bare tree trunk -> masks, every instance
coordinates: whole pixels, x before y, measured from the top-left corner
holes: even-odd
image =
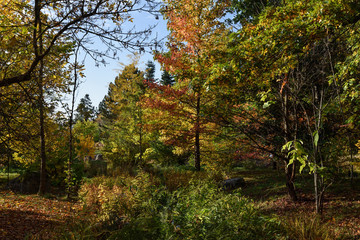
[[[11,155],[11,151],[9,147],[9,145],[7,145],[7,157],[8,159],[7,166],[8,164],[7,169],[7,173],[8,171],[7,178],[7,184],[10,189],[10,169]]]
[[[318,186],[318,182],[317,165],[316,165],[317,163],[315,159],[314,163],[315,167],[314,165],[314,174],[313,172],[314,180],[313,178],[314,184],[314,189],[315,203],[315,207],[316,213],[319,213],[319,201]]]
[[[320,177],[318,173],[318,163],[323,168],[323,163],[321,153],[321,149],[319,143],[321,126],[322,124],[322,112],[323,106],[324,90],[322,86],[320,90],[315,86],[313,89],[313,94],[314,116],[317,116],[315,127],[316,135],[318,136],[316,141],[313,135],[313,139],[314,165],[314,187],[315,203],[316,213],[322,213],[322,204],[325,190],[323,177]]]
[[[67,192],[67,198],[70,198],[70,195],[72,191],[71,186],[72,188],[72,173],[73,153],[73,125],[73,120],[75,101],[76,91],[78,84],[77,66],[78,62],[77,61],[79,48],[78,46],[75,52],[74,71],[74,84],[72,94],[72,99],[70,112],[69,125],[69,158],[67,164]]]
[[[44,87],[43,76],[44,64],[43,59],[40,61],[38,82],[39,92],[39,108],[40,114],[39,118],[40,130],[40,157],[41,161],[40,165],[40,184],[38,194],[43,195],[46,191],[47,180],[46,177],[46,151],[45,128],[45,120],[44,97]],[[37,56],[42,54],[43,48],[43,41],[42,28],[41,17],[40,0],[35,0],[35,15],[34,44],[35,52]],[[39,41],[39,47],[37,44],[37,38]]]
[[[46,177],[46,149],[45,132],[45,128],[44,124],[45,120],[44,108],[43,97],[43,90],[42,77],[40,74],[40,82],[39,86],[40,94],[40,102],[39,100],[40,106],[40,141],[41,147],[40,152],[41,150],[40,156],[41,160],[40,181],[39,191],[38,194],[43,195],[46,191],[47,180]],[[40,63],[40,68],[42,68],[42,63]]]
[[[200,147],[200,95],[198,92],[197,99],[196,110],[195,135],[195,169],[198,171],[200,171],[201,162]]]
[[[287,167],[285,166],[286,170],[286,184],[288,191],[288,193],[293,202],[298,200],[297,196],[294,182],[295,178],[295,164],[292,164]],[[286,165],[289,164],[285,162]]]

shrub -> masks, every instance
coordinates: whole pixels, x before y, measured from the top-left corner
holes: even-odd
[[[221,192],[215,184],[210,184],[199,181],[189,185],[186,189],[182,188],[171,193],[164,189],[158,189],[152,193],[151,197],[144,200],[141,213],[120,230],[113,233],[110,239],[153,239],[278,239],[280,235],[280,224],[274,220],[263,217],[256,210],[251,202],[244,198],[237,193],[231,195]]]
[[[115,228],[121,225],[122,220],[136,216],[141,211],[143,202],[150,197],[150,193],[155,187],[149,174],[141,172],[136,176],[134,177],[127,176],[127,177],[118,176],[120,177],[97,177],[87,181],[82,186],[79,192],[79,195],[83,203],[84,210],[98,214],[97,215],[98,222],[105,226],[107,228]]]

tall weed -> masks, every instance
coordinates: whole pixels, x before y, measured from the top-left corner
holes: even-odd
[[[305,240],[330,240],[335,238],[331,234],[331,230],[329,224],[323,222],[319,217],[313,216],[309,216],[301,214],[301,215],[286,217],[282,222],[285,231],[290,239]]]

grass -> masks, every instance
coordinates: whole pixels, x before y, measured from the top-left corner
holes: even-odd
[[[227,178],[243,177],[246,182],[246,186],[240,190],[241,194],[250,199],[263,216],[280,220],[284,231],[290,239],[360,239],[360,219],[357,215],[360,211],[360,178],[354,178],[352,185],[349,178],[343,178],[332,185],[326,192],[324,206],[324,214],[320,216],[314,216],[314,208],[312,175],[306,174],[296,175],[296,185],[299,201],[294,203],[290,199],[287,194],[284,172],[265,168],[247,169],[238,167],[227,173]],[[8,215],[20,219],[34,218],[33,222],[37,221],[47,229],[61,223],[66,228],[80,228],[75,222],[88,220],[91,215],[85,213],[83,220],[76,218],[80,215],[75,216],[68,212],[74,205],[80,211],[79,205],[67,202],[54,197],[47,198],[31,195],[30,196],[4,193],[0,198],[0,205],[3,206],[2,211]],[[153,183],[163,185],[168,189],[174,191],[180,187],[188,186],[190,179],[198,178],[203,179],[207,176],[206,171],[196,172],[192,169],[180,168],[162,168],[150,169],[149,180],[154,174],[162,181]],[[7,173],[0,173],[0,184],[5,186],[8,177]],[[10,225],[0,231],[19,231],[26,232],[28,229],[12,229]],[[74,224],[67,226],[65,222],[74,219]],[[31,208],[35,209],[39,217],[35,218]],[[10,173],[10,179],[17,177],[17,173]],[[37,226],[32,225],[32,232],[38,231]],[[89,229],[83,228],[84,234],[88,234]],[[19,206],[24,211],[20,212],[17,210]],[[145,181],[138,179],[139,184]],[[64,216],[56,215],[63,212]],[[45,207],[38,209],[37,208],[45,205]],[[45,229],[42,233],[47,234]]]
[[[278,196],[286,195],[287,191],[285,183],[285,179],[284,174],[278,172],[273,170],[264,168],[265,169],[259,169],[261,168],[250,170],[243,168],[236,168],[235,171],[229,173],[228,176],[231,178],[236,177],[240,177],[244,178],[247,186],[242,189],[242,193],[246,196],[256,201],[264,201],[275,198]]]
[[[325,194],[324,211],[323,216],[317,217],[314,214],[313,179],[311,174],[304,174],[296,176],[295,183],[297,190],[299,201],[294,203],[290,199],[287,194],[287,190],[285,184],[285,174],[272,169],[262,168],[251,170],[241,168],[237,168],[228,174],[231,177],[243,177],[246,182],[246,187],[241,190],[244,195],[253,200],[256,206],[260,209],[263,214],[270,216],[276,216],[281,220],[289,236],[295,239],[360,239],[360,220],[358,216],[360,211],[360,178],[354,179],[352,184],[350,184],[350,179],[346,178],[339,180],[332,184]]]

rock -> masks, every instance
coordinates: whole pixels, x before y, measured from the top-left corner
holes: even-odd
[[[229,191],[234,190],[238,188],[246,186],[245,185],[245,180],[243,178],[239,177],[235,178],[229,179],[223,181],[222,186],[223,190],[227,190]]]

